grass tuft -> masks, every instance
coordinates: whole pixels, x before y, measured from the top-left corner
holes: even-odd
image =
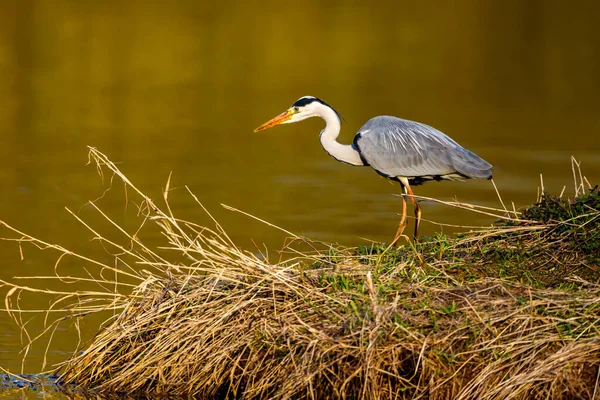
[[[386,246],[378,244],[348,248],[317,243],[294,235],[286,249],[288,261],[273,262],[236,247],[217,223],[213,230],[175,217],[168,205],[169,183],[164,192],[164,210],[136,188],[106,156],[91,147],[89,155],[101,174],[122,180],[140,207],[141,229],[131,233],[113,223],[124,240],[120,244],[81,221],[118,262],[106,264],[34,238],[4,224],[21,246],[28,243],[59,252],[59,258],[74,257],[86,265],[82,281],[99,286],[97,290],[46,293],[58,297],[55,308],[65,315],[48,319],[45,332],[54,332],[63,319],[78,320],[90,312],[113,312],[96,336],[58,367],[62,383],[77,390],[118,394],[195,396],[201,398],[357,398],[464,399],[593,398],[600,395],[600,296],[598,257],[600,198],[597,188],[577,186],[574,201],[543,194],[538,203],[519,212],[479,208],[457,203],[450,205],[477,210],[500,218],[495,225],[452,237],[440,235],[386,251]],[[6,311],[26,330],[18,300],[24,292],[39,290],[3,281],[10,289],[6,299]],[[139,239],[142,229],[158,229],[166,241],[162,248],[151,249]],[[299,245],[316,249],[310,252],[295,250]],[[103,218],[113,221],[97,207]]]

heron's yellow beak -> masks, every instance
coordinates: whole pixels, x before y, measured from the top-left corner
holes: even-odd
[[[262,131],[283,123],[291,119],[294,113],[292,109],[289,109],[272,119],[266,122],[255,129],[254,132]]]

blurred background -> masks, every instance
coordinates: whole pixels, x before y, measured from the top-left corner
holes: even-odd
[[[354,134],[371,116],[392,115],[431,124],[494,165],[496,182],[505,202],[520,208],[535,201],[542,173],[546,191],[572,193],[571,155],[576,156],[592,185],[600,180],[600,2],[526,1],[435,1],[325,2],[313,0],[248,2],[21,0],[0,2],[0,219],[44,240],[83,250],[90,256],[108,257],[63,208],[85,214],[85,203],[100,196],[106,188],[92,166],[87,166],[87,145],[96,147],[117,163],[133,183],[158,201],[171,171],[172,209],[181,217],[210,224],[206,216],[181,187],[186,184],[240,246],[253,251],[264,245],[274,253],[281,245],[286,234],[220,207],[223,202],[296,233],[320,240],[348,245],[391,240],[398,222],[400,188],[366,168],[351,167],[334,161],[323,151],[317,138],[324,122],[315,119],[254,134],[252,129],[289,107],[299,96],[314,95],[328,102],[345,117],[340,142],[351,143]],[[418,195],[499,207],[499,201],[489,181],[430,183],[415,190]],[[0,280],[19,275],[51,275],[55,259],[26,248],[21,262],[17,244],[0,241]],[[0,366],[20,370],[19,333],[7,317],[0,320]],[[445,224],[482,225],[493,220],[430,203],[423,204],[423,218]],[[67,334],[56,337],[49,360],[61,361],[74,343]],[[104,200],[103,209],[120,220],[128,220],[123,196]],[[43,347],[32,352],[27,372],[38,372]],[[424,221],[422,234],[451,230]],[[33,299],[38,307],[48,306],[48,298]]]

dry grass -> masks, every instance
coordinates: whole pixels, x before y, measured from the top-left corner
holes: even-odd
[[[59,297],[52,309],[65,313],[61,318],[48,318],[46,333],[52,333],[63,319],[77,320],[87,313],[110,310],[115,312],[92,341],[59,367],[62,382],[82,390],[145,395],[169,394],[207,398],[362,398],[459,399],[600,398],[600,286],[595,278],[598,268],[592,243],[597,243],[599,210],[583,201],[585,212],[573,214],[577,201],[557,202],[567,211],[544,219],[532,216],[533,207],[521,213],[455,204],[498,216],[504,223],[455,238],[441,237],[413,246],[409,245],[381,256],[383,247],[376,246],[348,249],[330,247],[324,252],[294,252],[293,245],[287,248],[294,258],[274,264],[236,247],[218,225],[214,230],[175,218],[166,201],[164,211],[131,184],[112,162],[94,148],[89,155],[103,177],[107,171],[112,179],[121,179],[140,205],[143,229],[158,227],[168,244],[164,250],[145,247],[138,235],[113,225],[125,237],[124,244],[110,241],[84,223],[119,262],[109,266],[5,227],[17,234],[12,240],[58,251],[61,256],[77,257],[89,266],[81,279],[100,285],[97,291],[50,293]],[[25,330],[18,297],[33,288],[2,282],[10,287],[5,308]],[[507,272],[507,264],[522,271],[538,266],[541,271],[559,271],[548,282],[533,275]],[[598,193],[587,189],[580,178],[575,197],[584,201],[587,192],[594,200]],[[512,255],[500,266],[498,255],[510,250]],[[294,237],[291,244],[314,245],[305,239]],[[551,198],[542,195],[538,207]],[[168,200],[169,184],[163,195]]]

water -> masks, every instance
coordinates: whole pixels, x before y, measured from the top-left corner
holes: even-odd
[[[250,2],[202,4],[191,1],[163,2],[124,2],[36,1],[2,2],[0,17],[0,218],[25,232],[96,257],[107,257],[63,207],[92,215],[82,204],[101,195],[104,189],[93,167],[86,166],[88,144],[109,155],[138,187],[158,200],[172,170],[172,207],[180,216],[208,224],[208,219],[181,187],[187,184],[238,244],[251,250],[264,243],[272,252],[280,247],[286,234],[221,208],[221,203],[236,207],[296,233],[347,245],[390,240],[396,228],[400,205],[398,184],[390,184],[368,168],[352,167],[333,161],[321,148],[317,138],[323,122],[315,119],[258,133],[251,130],[287,108],[301,95],[316,95],[333,105],[345,118],[340,141],[350,143],[355,130],[374,115],[389,114],[424,122],[441,130],[495,166],[495,180],[506,202],[521,206],[534,202],[542,173],[547,191],[572,190],[570,155],[582,161],[584,173],[595,183],[600,175],[600,98],[600,26],[597,22],[600,4],[580,1],[575,8],[559,1],[499,2],[462,1],[429,3],[390,1],[377,4],[321,2],[265,2],[259,7]],[[55,258],[26,246],[20,262],[18,245],[4,242],[0,244],[0,278],[52,274]],[[489,206],[500,206],[489,181],[430,183],[417,189],[417,194],[448,200],[452,198]],[[21,365],[19,332],[9,318],[0,318],[0,366],[19,372]],[[489,218],[424,203],[423,218],[445,224],[490,224]],[[64,331],[56,333],[48,363],[60,362],[73,350],[76,334]],[[42,364],[43,345],[31,350],[24,372],[38,372]],[[104,201],[104,210],[125,220],[123,199]],[[33,295],[26,304],[47,309],[50,299]],[[95,331],[98,321],[91,319],[83,328],[87,337]],[[422,233],[431,234],[444,228],[424,222]],[[80,268],[75,262],[63,268]],[[41,285],[53,289],[51,280]]]

